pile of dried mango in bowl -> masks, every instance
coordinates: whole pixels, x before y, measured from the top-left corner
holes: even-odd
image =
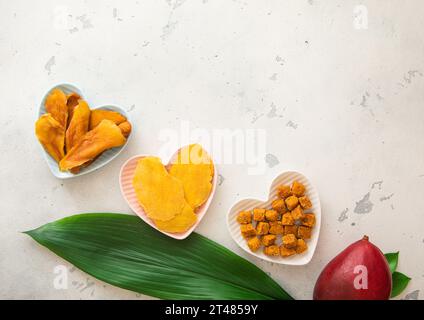
[[[97,109],[91,110],[86,101],[78,94],[74,92],[67,95],[60,89],[56,88],[49,93],[45,100],[45,105],[46,113],[41,116],[37,121],[35,125],[35,132],[39,141],[46,151],[58,164],[60,171],[69,171],[74,174],[79,173],[81,169],[90,165],[105,151],[112,148],[123,146],[131,132],[132,126],[125,116],[117,112],[103,109]]]
[[[298,181],[294,181],[291,186],[287,185],[282,185],[278,187],[278,198],[272,202],[272,209],[264,208],[255,208],[251,211],[240,211],[236,219],[240,225],[240,232],[247,242],[248,246],[252,252],[257,252],[263,245],[263,253],[268,256],[280,257],[287,257],[303,253],[308,249],[307,241],[311,239],[312,229],[315,225],[316,220],[314,212],[310,212],[312,205],[310,200],[306,195],[306,189],[304,185]]]
[[[152,156],[143,157],[138,162],[135,171],[133,181],[133,185],[138,201],[148,218],[152,220],[157,228],[162,231],[172,233],[182,233],[187,231],[197,222],[198,218],[197,214],[210,197],[213,188],[214,166],[211,158],[207,152],[198,144],[194,144],[181,148],[176,155],[166,167],[159,158]]]

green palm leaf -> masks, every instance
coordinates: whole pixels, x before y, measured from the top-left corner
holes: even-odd
[[[182,241],[174,240],[158,232],[143,222],[136,216],[122,214],[102,213],[94,213],[71,216],[45,225],[26,233],[39,243],[85,272],[99,279],[116,286],[163,299],[293,299],[278,284],[256,266],[220,245],[194,232],[190,237]]]

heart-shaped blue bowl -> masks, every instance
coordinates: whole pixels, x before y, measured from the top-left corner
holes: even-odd
[[[66,179],[78,177],[97,170],[106,165],[118,156],[124,149],[128,143],[132,133],[131,133],[126,142],[123,146],[109,149],[102,153],[93,163],[86,167],[81,169],[79,173],[74,174],[70,172],[65,172],[60,170],[58,164],[45,150],[40,144],[41,149],[44,155],[44,157],[50,170],[54,176],[60,179]],[[87,100],[82,93],[81,90],[74,85],[70,84],[58,84],[50,89],[44,96],[39,107],[37,115],[37,119],[46,113],[45,104],[46,99],[52,90],[59,88],[67,95],[73,92],[77,93],[85,100]],[[88,103],[91,109],[101,109],[115,111],[120,113],[128,119],[132,126],[132,132],[134,129],[134,124],[125,110],[117,105],[109,104],[97,107],[91,106],[88,100]]]

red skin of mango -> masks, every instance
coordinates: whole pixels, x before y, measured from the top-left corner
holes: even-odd
[[[383,253],[374,245],[368,241],[368,237],[365,237],[349,246],[332,260],[324,269],[319,276],[315,286],[313,296],[314,300],[386,300],[390,298],[392,287],[392,278],[389,266]],[[354,285],[355,278],[363,273],[354,273],[355,266],[359,265],[366,266],[368,274],[368,289],[356,289]]]

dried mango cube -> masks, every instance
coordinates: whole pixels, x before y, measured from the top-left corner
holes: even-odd
[[[244,224],[251,223],[252,219],[252,216],[250,211],[241,211],[238,215],[237,220],[240,224]]]
[[[298,238],[304,239],[306,240],[311,238],[312,229],[308,227],[304,226],[299,226],[298,229],[298,235],[297,233]]]
[[[287,209],[291,211],[292,210],[296,207],[297,207],[298,203],[299,202],[297,197],[295,196],[291,196],[287,198],[286,197],[285,201],[287,208]]]
[[[268,256],[279,256],[279,247],[276,245],[272,245],[270,246],[266,246],[264,249],[264,254]]]
[[[295,221],[295,220],[292,215],[291,213],[287,213],[282,216],[282,222],[281,220],[282,225],[286,226],[289,225],[294,225]]]
[[[296,251],[298,254],[302,253],[307,250],[308,247],[307,246],[306,242],[302,239],[298,239],[297,242]]]
[[[280,221],[269,222],[270,226],[269,231],[270,234],[278,235],[283,233],[283,226]]]
[[[265,214],[266,220],[271,221],[277,221],[279,217],[279,215],[277,211],[275,210],[266,210]]]
[[[291,248],[287,248],[283,245],[281,245],[279,249],[280,249],[280,255],[283,257],[288,257],[296,254],[296,250]]]
[[[262,238],[262,244],[265,246],[269,246],[275,244],[276,239],[276,235],[270,234],[266,235],[265,234]]]
[[[251,236],[256,236],[256,231],[252,224],[244,224],[240,225],[240,230],[242,235],[246,238],[253,237]]]
[[[257,235],[264,235],[268,234],[270,227],[269,223],[265,222],[258,222],[257,226],[256,227],[256,231]]]
[[[258,221],[265,221],[265,214],[266,210],[265,209],[257,208],[253,210],[253,220]]]
[[[299,226],[293,225],[285,225],[284,228],[283,236],[284,235],[292,234],[297,235],[298,227]]]
[[[305,191],[306,190],[304,185],[301,183],[297,181],[294,181],[292,185],[291,191],[294,196],[300,197],[304,195]]]
[[[303,219],[302,220],[302,224],[303,226],[312,227],[315,225],[315,215],[312,213],[309,213],[305,214]]]
[[[286,204],[285,203],[284,199],[277,199],[272,202],[272,208],[278,212],[282,214],[287,212]]]
[[[284,199],[288,198],[291,194],[291,190],[290,186],[286,185],[282,185],[278,187],[277,192],[279,197],[283,199]]]
[[[261,246],[261,242],[259,238],[257,237],[251,237],[253,238],[249,238],[247,242],[248,246],[249,247],[251,251],[256,252]]]
[[[285,247],[288,248],[295,248],[297,244],[297,239],[295,235],[293,234],[287,234],[289,235],[284,235],[282,238],[282,242]]]
[[[304,218],[305,216],[304,212],[303,211],[303,210],[299,204],[296,208],[291,211],[291,214],[295,220],[299,220]]]
[[[299,198],[299,202],[303,209],[307,210],[308,209],[312,208],[312,204],[310,200],[307,196],[304,196]]]

